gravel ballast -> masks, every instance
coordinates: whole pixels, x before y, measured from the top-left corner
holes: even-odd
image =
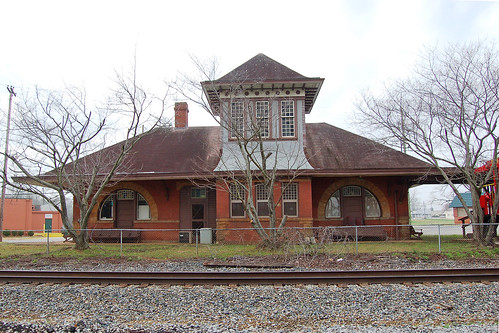
[[[498,332],[499,298],[499,282],[487,283],[418,284],[411,286],[401,284],[349,286],[324,285],[282,286],[148,286],[90,285],[6,284],[0,285],[0,332]],[[0,260],[0,269],[101,270],[176,271],[197,271],[206,269],[200,260],[171,262],[167,261],[135,262],[119,261],[81,261],[44,259],[35,261]],[[340,258],[316,265],[316,269],[352,269],[390,269],[498,266],[496,260],[461,261],[457,262],[445,259],[418,262],[390,257],[358,258]],[[294,269],[303,269],[299,265]]]

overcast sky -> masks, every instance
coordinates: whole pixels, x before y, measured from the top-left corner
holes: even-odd
[[[378,85],[392,78],[402,77],[408,74],[423,46],[445,45],[449,43],[473,41],[480,38],[499,39],[499,1],[351,1],[188,1],[66,1],[31,1],[17,0],[3,3],[0,24],[0,110],[5,113],[8,105],[6,85],[13,85],[17,91],[36,85],[46,88],[60,88],[66,84],[84,86],[91,98],[100,99],[109,89],[114,71],[128,71],[136,53],[139,81],[153,92],[159,93],[164,89],[163,81],[173,79],[177,72],[194,71],[189,54],[202,58],[218,57],[221,75],[226,73],[259,53],[263,53],[305,76],[325,78],[325,82],[307,122],[325,122],[354,131],[350,122],[354,99],[361,89]],[[190,126],[210,124],[204,112],[191,106]]]
[[[499,40],[499,1],[366,1],[356,0],[334,1],[188,1],[116,1],[112,0],[86,1],[17,0],[3,2],[0,23],[0,112],[5,114],[8,107],[7,85],[13,85],[18,92],[35,85],[56,90],[66,85],[84,86],[91,99],[103,100],[108,92],[115,70],[121,72],[130,70],[136,53],[139,81],[154,93],[158,94],[164,91],[164,81],[174,79],[177,73],[194,71],[189,55],[194,55],[201,59],[218,58],[222,75],[261,52],[305,76],[326,78],[311,115],[307,115],[307,122],[324,122],[356,132],[351,120],[354,99],[362,89],[379,85],[386,81],[408,75],[423,47],[473,41],[480,39]],[[190,126],[214,124],[205,112],[190,105]],[[173,117],[173,111],[170,107],[167,116]]]

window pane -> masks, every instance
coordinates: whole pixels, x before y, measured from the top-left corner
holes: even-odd
[[[244,208],[242,202],[232,202],[231,205],[231,216],[234,217],[244,217],[245,215]]]
[[[231,103],[231,137],[234,138],[238,136],[242,136],[243,135],[244,125],[244,113],[243,102],[235,102]]]
[[[245,197],[244,194],[244,189],[242,185],[236,184],[231,184],[230,187],[230,199],[233,200],[241,200]]]
[[[328,218],[341,217],[340,200],[340,192],[338,189],[329,199],[326,206],[325,217]]]
[[[257,203],[258,216],[269,216],[269,211],[268,202],[266,201],[262,201]]]
[[[194,187],[192,188],[191,189],[191,198],[206,198],[206,189],[204,188],[200,188]]]
[[[267,101],[257,101],[256,104],[256,124],[258,127],[260,137],[264,138],[269,137],[269,102]]]
[[[343,196],[361,196],[361,187],[357,186],[346,186],[342,188],[343,194]]]
[[[117,200],[133,200],[134,198],[134,191],[130,190],[119,190],[117,193]]]
[[[195,220],[200,220],[204,219],[204,205],[202,204],[193,204],[192,207],[192,219]]]
[[[295,202],[285,202],[283,203],[284,209],[284,214],[290,216],[297,216],[297,203]]]
[[[297,192],[297,184],[295,183],[290,183],[292,184],[288,184],[284,185],[285,187],[283,194],[283,200],[297,200],[298,197]]]
[[[147,202],[143,196],[139,193],[137,193],[137,219],[141,220],[145,220],[150,219],[150,208]]]
[[[377,200],[372,193],[367,190],[364,190],[365,194],[365,213],[366,217],[379,217],[381,216],[381,212],[379,204]]]
[[[257,185],[256,186],[256,199],[260,201],[261,200],[268,200],[268,192],[264,184],[259,184]]]
[[[294,105],[294,101],[281,101],[281,135],[284,137],[295,137],[295,127],[294,122],[295,124]]]
[[[100,219],[112,219],[113,217],[113,199],[110,195],[104,202],[101,207],[100,215]]]

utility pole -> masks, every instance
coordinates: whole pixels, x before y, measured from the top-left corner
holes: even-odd
[[[16,94],[13,86],[7,86],[7,89],[10,95],[9,98],[9,103],[7,123],[6,138],[5,149],[4,160],[4,164],[2,172],[3,181],[1,194],[0,215],[0,242],[2,241],[3,233],[4,206],[5,202],[5,197],[7,178],[7,173],[8,157],[7,159],[8,152],[8,148],[10,129],[10,123],[12,103],[13,98]]]

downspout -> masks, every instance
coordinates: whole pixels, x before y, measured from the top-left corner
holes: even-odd
[[[396,234],[395,232],[396,238],[396,240],[399,240],[399,225],[398,206],[398,199],[397,201],[398,195],[398,190],[395,190],[394,195],[394,204],[395,218]]]

